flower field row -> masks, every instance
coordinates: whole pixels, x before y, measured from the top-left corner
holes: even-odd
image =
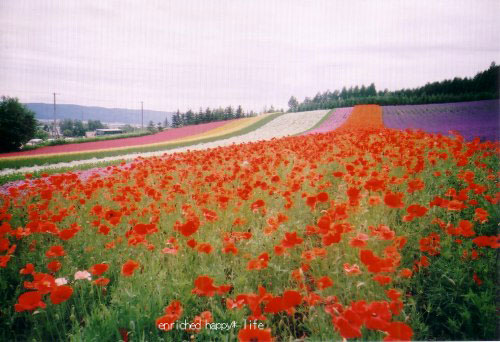
[[[257,121],[250,124],[246,121],[236,120],[232,123],[210,131],[195,137],[189,137],[165,144],[163,147],[169,149],[158,148],[146,148],[139,151],[131,150],[126,150],[122,153],[116,153],[109,157],[104,154],[98,161],[107,162],[117,160],[132,160],[139,157],[145,157],[160,156],[166,153],[172,153],[203,149],[261,140],[270,139],[283,136],[298,134],[312,127],[326,115],[327,111],[321,110],[319,111],[282,114],[276,114],[264,115],[258,118],[249,118]],[[72,167],[91,162],[96,162],[97,160],[93,154],[87,152],[88,157],[93,159],[73,160],[71,154],[64,154],[60,156],[69,162],[57,162],[47,166],[37,165],[38,161],[42,162],[49,161],[44,158],[33,161],[36,163],[28,163],[28,166],[14,169],[10,169],[0,170],[0,175],[4,175],[16,172],[31,173],[51,168]],[[242,122],[246,124],[243,128],[241,125]],[[0,169],[2,165],[2,161],[0,158]],[[61,160],[56,157],[57,161]]]
[[[457,131],[467,140],[471,140],[477,137],[484,140],[498,141],[499,137],[500,123],[500,104],[498,100],[486,100],[482,101],[455,103],[449,103],[425,105],[389,106],[383,107],[383,118],[385,126],[389,128],[402,129],[420,129],[430,133],[438,133],[447,135],[451,131]]]
[[[360,106],[355,106],[351,113],[343,124],[338,127],[338,131],[347,130],[355,130],[360,128],[367,129],[380,129],[385,127],[382,118],[382,107],[378,105],[358,105]]]
[[[228,134],[244,128],[266,117],[266,114],[261,116],[227,121],[220,121],[171,129],[151,135],[133,138],[129,138],[76,144],[69,144],[43,147],[38,149],[20,152],[15,152],[0,154],[0,158],[28,158],[31,156],[47,156],[61,154],[85,153],[91,151],[102,151],[117,150],[142,146],[169,146],[167,145],[183,142],[194,141],[205,138]]]
[[[350,115],[352,111],[352,106],[347,108],[339,108],[335,109],[331,115],[318,127],[307,131],[302,134],[324,133],[335,130],[343,124],[347,119]]]
[[[265,137],[293,135],[311,128],[327,111],[285,114],[248,135],[214,143],[209,148],[138,159],[127,165],[110,167],[108,172],[83,179],[71,173],[44,177],[9,189],[9,195],[0,195],[0,272],[1,304],[0,339],[7,340],[193,340],[283,341],[292,339],[325,340],[495,339],[496,251],[500,244],[497,234],[499,192],[496,185],[498,173],[498,144],[380,127],[382,118],[380,106],[359,106],[338,130],[324,134],[298,135],[263,141]]]

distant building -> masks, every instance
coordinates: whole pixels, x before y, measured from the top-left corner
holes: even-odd
[[[43,140],[41,139],[32,139],[28,141],[27,144],[28,145],[32,146],[37,145],[43,142]]]
[[[123,130],[121,129],[96,129],[96,133],[95,134],[96,136],[105,135],[119,134],[123,133]]]

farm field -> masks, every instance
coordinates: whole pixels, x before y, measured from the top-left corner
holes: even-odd
[[[346,108],[338,108],[334,109],[332,113],[325,120],[319,124],[319,126],[305,132],[301,134],[325,133],[336,129],[342,125],[347,119],[350,115],[352,111],[352,107]]]
[[[172,153],[212,148],[234,144],[263,140],[298,134],[311,128],[327,114],[328,110],[317,110],[317,111],[283,114],[278,113],[265,115],[260,117],[248,118],[253,121],[241,121],[246,119],[235,120],[234,124],[224,126],[193,137],[191,136],[162,145],[150,145],[143,147],[114,151],[87,152],[75,155],[70,153],[51,156],[37,156],[19,159],[13,158],[0,159],[0,175],[18,172],[29,173],[48,168],[70,167],[75,165],[88,163],[90,160],[83,158],[93,158],[93,162],[101,161],[128,160],[146,156],[157,156],[166,153]],[[38,166],[44,163],[53,164],[48,166]],[[1,170],[6,167],[11,169]],[[98,155],[99,160],[95,159]]]
[[[390,106],[383,106],[383,118],[385,126],[389,128],[402,129],[420,129],[430,133],[437,133],[448,135],[450,130],[458,132],[467,140],[473,140],[476,136],[483,140],[490,140],[495,141],[499,139],[500,119],[500,102],[497,100],[486,100],[482,101],[420,105]]]
[[[294,136],[308,131],[329,112],[292,113],[276,117],[259,128],[239,136],[173,150],[164,154],[109,167],[105,172],[88,172],[84,178],[72,172],[27,180],[0,194],[0,340],[169,341],[269,341],[302,340],[323,341],[348,339],[386,341],[429,340],[496,340],[496,250],[499,246],[498,141],[467,141],[460,137],[406,130],[385,128],[391,123],[391,108],[367,105],[335,110],[313,133]]]
[[[216,136],[221,133],[230,132],[243,128],[265,117],[265,115],[260,117],[238,119],[227,121],[221,121],[170,129],[152,135],[130,138],[91,142],[87,143],[57,145],[55,146],[48,146],[37,149],[27,151],[6,153],[0,154],[0,158],[6,158],[19,157],[23,158],[33,156],[44,156],[62,154],[82,153],[86,152],[95,151],[119,149],[123,149],[140,146],[160,145],[182,141],[187,141],[194,140],[206,137]]]

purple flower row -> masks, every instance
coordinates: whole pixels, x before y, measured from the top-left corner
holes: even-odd
[[[482,140],[499,141],[500,113],[498,100],[481,101],[453,103],[414,105],[388,106],[383,106],[383,121],[385,126],[389,128],[400,129],[419,129],[431,133],[440,133],[444,135],[448,135],[450,131],[457,131],[467,140],[473,140],[476,136]]]
[[[344,108],[340,108],[334,109],[334,112],[318,127],[312,130],[310,130],[304,133],[305,135],[317,133],[325,133],[336,129],[342,125],[348,118],[352,111],[353,107],[348,107]]]

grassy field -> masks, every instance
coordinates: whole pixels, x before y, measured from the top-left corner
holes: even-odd
[[[252,340],[256,341],[306,339],[313,340],[496,340],[496,271],[497,225],[499,217],[497,182],[498,168],[497,145],[490,143],[467,143],[455,138],[377,128],[367,130],[353,128],[342,131],[224,147],[214,151],[199,151],[135,161],[129,168],[110,167],[110,174],[84,182],[70,175],[53,175],[34,180],[32,184],[0,196],[1,267],[0,272],[1,303],[0,340],[56,340],[89,341]]]

